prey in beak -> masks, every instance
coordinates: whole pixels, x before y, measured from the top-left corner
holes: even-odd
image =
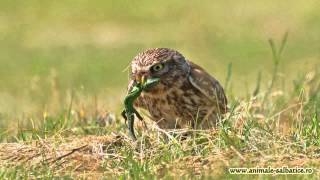
[[[158,84],[160,80],[159,78],[151,77],[147,74],[145,72],[144,74],[140,74],[135,77],[136,82],[142,86],[143,86],[145,91],[147,91],[151,88]]]
[[[142,72],[138,74],[137,74],[135,78],[135,80],[139,83],[144,84],[149,77],[149,74],[146,72]]]

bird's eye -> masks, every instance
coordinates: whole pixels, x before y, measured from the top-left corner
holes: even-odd
[[[156,72],[162,70],[164,66],[163,64],[157,64],[153,66],[152,65],[152,70]]]

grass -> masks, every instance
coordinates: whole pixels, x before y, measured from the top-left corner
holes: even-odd
[[[320,102],[319,39],[319,20],[318,1],[276,1],[236,2],[232,1],[214,2],[209,0],[190,4],[177,1],[159,2],[161,1],[132,3],[109,0],[46,2],[33,1],[21,2],[12,0],[1,2],[0,13],[0,179],[79,179],[113,178],[122,179],[165,179],[190,178],[207,179],[214,178],[237,179],[307,179],[319,177],[320,139]],[[203,66],[223,84],[229,100],[230,112],[222,118],[218,128],[206,131],[187,129],[170,132],[158,128],[146,118],[147,128],[136,122],[138,141],[133,143],[128,136],[128,130],[120,114],[127,81],[127,73],[126,68],[129,62],[139,51],[151,47],[171,47],[179,50],[189,59]],[[233,175],[228,172],[229,167],[311,167],[315,171],[310,175]],[[191,135],[186,137],[182,136],[187,132]]]
[[[101,112],[97,109],[92,110],[76,104],[77,97],[72,93],[70,100],[59,114],[49,115],[44,111],[40,119],[31,118],[19,125],[16,130],[2,132],[1,137],[2,142],[0,150],[1,163],[0,178],[19,179],[40,178],[53,179],[58,177],[66,179],[79,178],[98,178],[103,176],[124,179],[130,178],[134,179],[177,178],[202,178],[206,179],[213,177],[236,179],[259,178],[273,179],[274,175],[233,175],[228,172],[229,167],[298,167],[313,168],[313,174],[303,175],[275,175],[279,179],[300,179],[315,178],[319,176],[320,140],[319,106],[320,102],[320,73],[316,71],[310,72],[296,80],[292,90],[284,92],[280,87],[276,86],[280,80],[277,69],[281,59],[280,53],[285,45],[287,37],[287,33],[280,45],[280,51],[276,50],[273,39],[270,43],[274,59],[274,69],[271,81],[265,92],[260,89],[261,77],[258,77],[256,88],[251,96],[245,99],[230,98],[230,112],[222,119],[218,128],[211,130],[198,130],[186,129],[169,132],[160,129],[151,122],[147,121],[148,129],[139,126],[139,141],[133,142],[127,135],[127,129],[120,117],[114,115],[110,112]],[[226,82],[226,86],[230,83],[232,76],[232,66],[229,64]],[[185,132],[189,132],[189,136],[184,137]]]

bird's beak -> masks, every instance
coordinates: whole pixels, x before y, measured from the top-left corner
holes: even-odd
[[[148,90],[150,88],[154,86],[158,83],[159,83],[160,79],[158,78],[148,76],[148,74],[141,74],[137,75],[135,79],[137,83],[138,83],[144,87],[144,90]]]
[[[145,84],[146,79],[145,75],[142,75],[141,78],[141,82],[140,80],[141,84]]]
[[[139,75],[136,77],[136,81],[142,84],[144,84],[147,79],[146,75]]]

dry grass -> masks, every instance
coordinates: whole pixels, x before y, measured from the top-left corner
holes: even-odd
[[[193,130],[189,129],[169,131],[162,130],[147,120],[147,128],[139,127],[139,138],[135,143],[126,135],[115,130],[118,125],[102,124],[106,127],[99,127],[99,123],[94,126],[90,124],[81,124],[80,129],[86,129],[87,134],[79,135],[79,129],[65,126],[58,131],[46,129],[55,133],[51,135],[34,132],[32,138],[14,143],[6,143],[0,144],[0,165],[5,176],[30,178],[57,177],[67,177],[96,179],[104,176],[113,177],[149,178],[154,177],[162,178],[179,177],[242,177],[228,174],[228,168],[233,167],[313,167],[315,172],[311,175],[297,176],[292,177],[316,177],[320,175],[320,143],[319,139],[320,135],[318,114],[319,93],[319,81],[315,79],[310,80],[310,75],[307,75],[303,90],[295,96],[287,95],[280,91],[273,91],[263,105],[265,94],[261,93],[247,100],[233,101],[230,113],[226,115],[217,129],[207,130]],[[92,128],[95,132],[98,128],[107,129],[102,135],[89,135]],[[277,175],[286,178],[291,177],[290,175]],[[19,172],[12,175],[10,170]],[[127,131],[124,126],[120,132]],[[91,118],[86,117],[86,123]]]
[[[40,116],[25,119],[16,129],[9,129],[1,134],[1,138],[4,143],[0,144],[0,177],[12,179],[46,178],[51,179],[56,177],[95,179],[104,177],[141,179],[160,178],[194,177],[205,178],[215,177],[228,178],[247,178],[249,175],[230,175],[227,169],[231,167],[296,167],[313,168],[314,172],[310,175],[276,175],[281,178],[314,178],[320,176],[320,125],[319,121],[320,103],[320,73],[316,70],[299,77],[295,82],[292,90],[286,91],[278,87],[278,82],[279,75],[275,75],[273,81],[266,91],[260,91],[259,79],[254,94],[245,99],[230,98],[230,112],[224,116],[216,129],[206,130],[198,130],[186,129],[169,131],[158,128],[154,123],[146,119],[147,127],[142,126],[140,122],[135,123],[139,134],[138,141],[134,142],[126,135],[127,129],[122,120],[110,112],[102,110],[96,104],[87,106],[80,100],[81,96],[73,95],[67,96],[65,102],[70,102],[65,104],[59,114],[43,112]],[[254,177],[274,178],[272,175],[255,175]],[[59,94],[58,89],[54,89],[53,94]]]
[[[122,166],[115,166],[115,164],[120,164],[127,163],[129,157],[122,149],[133,149],[133,160],[141,165],[148,162],[154,162],[161,154],[164,149],[168,151],[170,146],[174,146],[183,152],[189,152],[191,154],[179,156],[177,152],[175,157],[169,162],[163,162],[157,163],[150,169],[154,175],[158,177],[199,176],[225,176],[228,167],[281,167],[285,166],[292,167],[320,167],[320,147],[313,146],[306,148],[301,147],[301,145],[283,137],[278,139],[262,137],[255,139],[255,144],[250,143],[249,147],[239,149],[231,145],[224,148],[218,147],[214,144],[219,138],[219,134],[210,132],[196,132],[204,142],[193,144],[200,139],[189,139],[175,142],[174,140],[165,142],[160,141],[156,138],[151,136],[144,137],[142,141],[134,143],[125,136],[122,135],[74,137],[58,139],[54,138],[38,140],[22,143],[5,143],[0,145],[0,166],[14,169],[21,167],[30,172],[41,169],[48,168],[54,177],[61,177],[66,176],[87,178],[107,176],[118,177],[130,171]],[[262,144],[270,146],[266,149],[262,149],[255,146]],[[320,176],[320,171],[316,168],[314,176]],[[206,151],[207,147],[209,152],[204,154],[196,151]],[[27,177],[43,177],[43,175],[37,176],[31,175]],[[142,142],[148,140],[148,145]]]

